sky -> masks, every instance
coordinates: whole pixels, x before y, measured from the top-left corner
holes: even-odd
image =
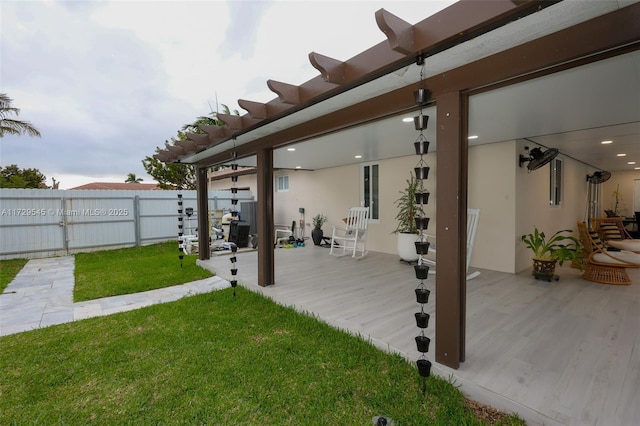
[[[16,164],[21,168],[37,168],[45,175],[50,187],[54,177],[66,189],[92,182],[123,182],[131,172],[148,184],[154,182],[142,167],[142,159],[152,155],[184,125],[225,105],[245,115],[237,103],[238,98],[265,103],[278,96],[267,88],[268,79],[299,85],[319,75],[307,58],[312,51],[344,61],[386,39],[375,23],[375,11],[383,8],[413,25],[452,3],[452,0],[374,1],[353,0],[341,1],[242,1],[147,1],[62,1],[0,0],[0,93],[6,93],[20,111],[18,119],[30,122],[40,130],[42,137],[6,136],[0,139],[0,167]]]

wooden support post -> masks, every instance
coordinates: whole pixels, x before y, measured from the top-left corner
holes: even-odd
[[[465,357],[466,287],[466,233],[467,199],[467,150],[466,129],[467,114],[463,106],[462,96],[458,91],[437,97],[437,179],[436,233],[438,240],[436,285],[436,361],[449,367],[457,369]]]
[[[207,175],[208,167],[197,167],[197,199],[198,221],[198,238],[199,260],[206,260],[210,258],[210,246],[209,242],[210,238],[209,209],[208,202],[208,177]]]
[[[257,185],[258,195],[257,218],[258,240],[258,284],[263,287],[275,284],[274,245],[275,230],[273,214],[273,150],[269,148],[257,150]]]

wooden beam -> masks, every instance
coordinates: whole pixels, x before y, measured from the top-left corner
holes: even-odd
[[[569,58],[585,58],[576,61],[581,64],[600,59],[597,54],[602,51],[609,51],[615,56],[616,47],[629,45],[635,39],[635,43],[630,46],[636,50],[640,39],[640,25],[635,25],[640,19],[640,2],[613,12],[480,60],[432,77],[425,80],[425,85],[430,91],[435,101],[441,94],[478,88],[488,88],[492,85],[513,82],[555,72],[560,68],[570,67]],[[319,136],[394,115],[416,110],[411,93],[419,87],[415,84],[406,86],[304,123],[264,137],[251,143],[238,147],[238,154],[244,156],[254,154],[255,150],[267,147],[275,147]],[[220,153],[199,161],[198,164],[216,164],[228,160],[229,153]],[[604,31],[605,28],[620,28],[620,31]]]
[[[375,14],[376,22],[381,31],[385,34],[388,40],[390,48],[395,51],[404,54],[410,54],[414,52],[413,26],[407,22],[390,13],[384,9],[380,9]]]
[[[224,130],[222,126],[214,125],[202,125],[201,124],[200,129],[206,133],[209,137],[211,139],[221,138],[225,136],[225,134]]]
[[[437,136],[438,141],[436,183],[436,214],[438,242],[436,285],[436,329],[435,334],[436,362],[457,369],[465,357],[464,350],[465,330],[466,258],[467,162],[467,142],[462,132],[462,122],[466,117],[462,110],[463,106],[460,92],[453,92],[439,96],[437,104]]]
[[[199,259],[202,260],[206,260],[210,258],[210,231],[209,216],[208,193],[208,167],[197,167],[197,183],[196,181],[197,188],[198,227],[198,237]]]
[[[185,151],[185,152],[190,153],[194,152],[199,149],[198,148],[197,144],[191,140],[180,140],[182,141],[177,141],[176,144],[177,145],[181,146]]]
[[[197,145],[200,147],[206,146],[210,145],[211,141],[209,140],[209,136],[208,134],[196,133],[191,133],[187,132],[186,136]]]
[[[273,150],[269,149],[265,149],[257,151],[257,189],[260,196],[258,199],[257,218],[258,238],[258,284],[263,287],[275,284],[274,243],[275,230],[273,208]]]
[[[186,150],[181,146],[177,145],[168,145],[167,148],[170,152],[177,155],[178,156],[186,154]]]
[[[243,124],[241,116],[234,115],[232,114],[228,114],[218,113],[216,117],[227,125],[220,127],[224,130],[225,126],[229,129],[236,130],[240,130],[243,128]]]
[[[300,102],[300,93],[299,86],[297,86],[269,79],[267,82],[267,85],[270,90],[277,94],[281,102],[288,104],[294,105],[298,105]]]
[[[313,67],[320,71],[322,77],[325,81],[336,84],[342,84],[346,82],[345,67],[345,62],[341,61],[313,52],[309,53],[309,60]]]
[[[267,105],[263,103],[255,102],[242,99],[238,99],[238,105],[242,108],[248,111],[249,115],[255,119],[266,119],[268,116]]]

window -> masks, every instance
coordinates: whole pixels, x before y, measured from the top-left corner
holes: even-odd
[[[283,175],[281,176],[277,176],[277,180],[276,189],[277,192],[288,192],[289,188],[289,182],[288,175]]]
[[[370,207],[370,220],[379,220],[379,167],[378,163],[367,163],[361,165],[361,205],[365,207]]]
[[[550,206],[560,206],[562,199],[562,160],[558,158],[554,158],[550,163]]]

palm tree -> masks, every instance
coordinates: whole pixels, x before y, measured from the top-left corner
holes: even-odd
[[[0,137],[2,137],[6,134],[21,135],[26,133],[30,136],[36,136],[40,137],[41,135],[38,129],[28,122],[7,118],[10,115],[14,114],[18,116],[20,111],[18,108],[12,107],[12,99],[7,95],[3,93],[0,93]]]
[[[128,173],[125,183],[139,183],[143,181],[143,179],[141,178],[136,177],[135,173]]]

